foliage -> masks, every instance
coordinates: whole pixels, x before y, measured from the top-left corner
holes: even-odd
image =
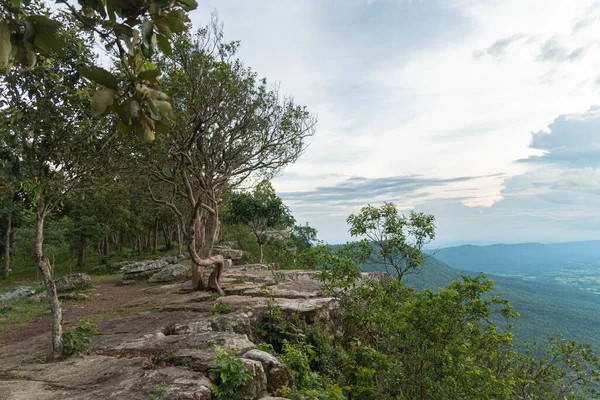
[[[71,18],[78,22],[78,31],[96,35],[101,40],[121,71],[119,76],[95,65],[82,65],[74,59],[66,59],[67,63],[76,68],[81,75],[102,87],[94,94],[91,104],[92,113],[98,116],[108,111],[117,115],[120,119],[119,128],[122,132],[130,132],[134,129],[143,140],[153,140],[155,130],[168,129],[174,118],[168,96],[150,87],[162,72],[150,62],[158,48],[162,53],[170,54],[172,50],[169,40],[173,34],[179,34],[187,30],[187,13],[197,7],[196,0],[163,1],[159,0],[143,2],[132,0],[84,1],[76,3],[66,0],[63,3]],[[15,61],[25,68],[33,68],[42,57],[52,55],[64,56],[67,51],[67,47],[59,34],[63,22],[43,9],[38,2],[27,0],[0,1],[0,70],[10,70]]]
[[[267,287],[263,286],[260,292],[268,297],[266,305],[267,312],[263,315],[262,319],[256,328],[256,333],[269,345],[273,348],[275,352],[281,352],[285,342],[289,337],[289,333],[287,329],[287,323],[283,317],[280,310],[277,306],[276,301]]]
[[[155,384],[154,389],[156,393],[153,393],[149,395],[149,400],[162,400],[166,398],[167,397],[169,388],[168,385],[162,384],[160,385],[156,385]]]
[[[393,273],[400,281],[406,273],[414,273],[424,260],[422,248],[435,238],[434,216],[412,211],[408,217],[399,214],[396,206],[392,203],[385,203],[379,208],[370,205],[363,207],[357,215],[351,214],[347,220],[350,227],[349,233],[354,237],[364,237],[363,241],[365,245],[371,246],[370,258],[372,262],[382,264],[389,273]]]
[[[255,237],[260,249],[259,259],[259,263],[263,262],[262,248],[266,241],[271,236],[277,236],[278,232],[269,235],[268,229],[282,229],[291,227],[295,222],[288,208],[276,194],[270,182],[265,180],[257,185],[252,193],[242,192],[232,192],[228,198],[225,217],[224,221],[231,224],[243,224],[249,227]],[[285,236],[280,239],[285,239]]]
[[[240,358],[236,357],[234,353],[216,346],[215,351],[217,355],[216,362],[216,367],[211,370],[216,376],[215,382],[212,387],[213,394],[217,399],[228,400],[236,400],[240,398],[239,394],[236,391],[246,383],[250,378],[245,366]]]
[[[91,345],[91,340],[98,332],[96,325],[88,321],[81,320],[80,325],[70,332],[63,333],[62,339],[63,341],[63,354],[67,356],[76,354],[89,352]]]
[[[232,311],[232,307],[230,303],[224,302],[215,302],[212,310],[213,314],[224,314],[229,313]]]

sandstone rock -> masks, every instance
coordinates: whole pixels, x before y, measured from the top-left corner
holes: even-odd
[[[92,285],[91,277],[87,274],[83,273],[74,273],[76,274],[69,275],[59,278],[56,282],[56,288],[57,292],[68,292],[73,290],[86,288]]]
[[[302,298],[311,298],[320,297],[322,294],[323,282],[311,279],[302,280],[282,283],[274,285],[269,288],[271,296],[276,297],[295,299]],[[255,285],[250,289],[244,290],[243,295],[258,296],[264,295],[264,292]]]
[[[28,297],[35,294],[34,288],[26,286],[20,286],[16,288],[8,291],[0,295],[0,302],[14,301],[23,298]]]
[[[274,356],[266,352],[257,349],[253,349],[243,354],[242,357],[260,362],[262,364],[266,374],[267,380],[267,389],[269,393],[277,393],[285,386],[292,387],[294,383],[294,378],[288,366],[282,363]]]
[[[206,319],[202,319],[202,320],[185,323],[176,323],[168,325],[163,331],[164,335],[180,335],[197,333],[202,332],[211,331],[212,329],[211,323]]]
[[[153,261],[151,260],[149,261],[141,261],[137,262],[127,265],[123,268],[123,281],[144,279],[153,275],[163,268],[169,264],[163,260],[157,260]]]
[[[108,355],[126,354],[133,353],[154,354],[175,349],[196,349],[200,350],[211,349],[217,346],[231,349],[239,353],[255,348],[255,344],[250,341],[246,335],[227,332],[206,331],[192,334],[174,335],[166,335],[161,332],[153,334],[148,334],[138,338],[120,343],[115,346],[110,346],[104,349],[104,353]]]
[[[250,376],[250,380],[242,387],[238,391],[242,399],[247,400],[251,400],[259,398],[265,395],[267,390],[267,378],[262,364],[258,361],[241,358],[247,371]]]
[[[14,399],[71,400],[98,399],[111,399],[146,400],[157,393],[157,388],[164,388],[167,394],[165,399],[190,400],[207,400],[211,399],[210,381],[200,373],[177,367],[170,367],[154,370],[143,370],[144,357],[127,358],[116,358],[95,355],[71,358],[67,360],[48,364],[34,364],[24,365],[12,371],[12,376],[20,380],[12,381],[0,381],[0,398]],[[7,393],[9,397],[2,397]]]
[[[82,293],[70,292],[66,293],[62,293],[58,295],[59,299],[78,300],[85,300],[89,299],[89,297]]]
[[[214,246],[213,249],[212,254],[215,255],[223,255],[224,258],[227,259],[237,260],[242,258],[244,252],[242,250],[238,250],[223,246]]]
[[[233,313],[231,314],[225,314],[213,316],[209,319],[211,327],[213,331],[230,332],[247,335],[248,337],[252,337],[252,329],[248,315],[244,313]]]
[[[190,271],[189,267],[179,264],[173,264],[165,267],[150,277],[149,282],[170,282],[179,278],[183,277]]]
[[[252,329],[248,315],[241,313],[233,313],[231,314],[223,314],[217,315],[191,322],[183,323],[176,323],[168,325],[162,332],[166,335],[180,335],[193,334],[210,331],[226,332],[242,334],[249,336],[252,336]]]

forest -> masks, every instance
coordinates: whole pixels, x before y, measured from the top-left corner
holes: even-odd
[[[435,238],[435,216],[415,211],[403,216],[394,204],[367,205],[347,219],[352,242],[334,247],[317,241],[317,230],[294,218],[269,181],[301,156],[318,126],[316,116],[238,59],[239,41],[224,41],[223,24],[213,15],[208,26],[193,27],[187,15],[198,4],[193,0],[139,2],[127,0],[65,2],[58,8],[39,1],[14,0],[0,2],[0,222],[3,279],[0,292],[22,282],[37,282],[49,303],[42,306],[23,302],[0,311],[1,331],[35,317],[51,317],[52,352],[47,361],[58,362],[69,356],[64,345],[74,332],[63,332],[62,303],[57,294],[56,279],[79,271],[107,275],[104,267],[120,262],[162,255],[187,255],[190,265],[189,292],[208,291],[218,298],[226,295],[220,283],[227,261],[213,250],[219,244],[245,251],[242,263],[268,264],[277,269],[317,269],[324,293],[340,304],[341,322],[338,330],[329,331],[315,321],[284,318],[272,304],[256,332],[261,348],[288,364],[296,383],[280,393],[290,399],[363,399],[592,398],[600,394],[600,361],[594,347],[557,335],[540,345],[515,340],[512,322],[518,313],[484,275],[459,275],[435,288],[410,282],[410,277],[432,268],[424,248]],[[239,394],[227,392],[226,366],[243,383],[247,378],[234,354],[217,352],[223,365],[212,391],[214,398],[235,399]],[[371,264],[390,274],[375,280],[363,280],[362,269]],[[98,57],[93,47],[100,42],[107,52]]]

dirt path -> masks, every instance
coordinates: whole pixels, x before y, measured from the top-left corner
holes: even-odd
[[[118,279],[100,282],[94,285],[95,291],[89,294],[90,299],[85,301],[77,301],[75,300],[63,301],[63,323],[65,328],[68,328],[76,323],[79,319],[98,317],[105,313],[113,311],[117,313],[121,307],[125,306],[133,300],[153,295],[143,291],[149,287],[145,284],[122,286],[117,286]],[[27,323],[4,332],[0,332],[0,339],[1,347],[7,345],[14,344],[28,339],[41,333],[48,333],[51,328],[51,317],[37,318]]]

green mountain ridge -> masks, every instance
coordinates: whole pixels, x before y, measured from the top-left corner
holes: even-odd
[[[488,278],[495,281],[495,294],[501,293],[502,297],[508,299],[516,311],[520,313],[520,317],[513,321],[515,338],[517,342],[539,340],[541,341],[559,333],[563,333],[565,337],[582,342],[591,344],[600,349],[600,295],[573,287],[549,282],[530,281],[514,278],[487,274]],[[420,289],[428,288],[434,290],[447,286],[453,280],[459,279],[459,273],[475,275],[472,271],[458,270],[432,256],[427,256],[419,273],[408,275],[404,278],[406,284],[414,286]],[[363,271],[379,271],[383,269],[378,265],[368,264],[363,266]]]

